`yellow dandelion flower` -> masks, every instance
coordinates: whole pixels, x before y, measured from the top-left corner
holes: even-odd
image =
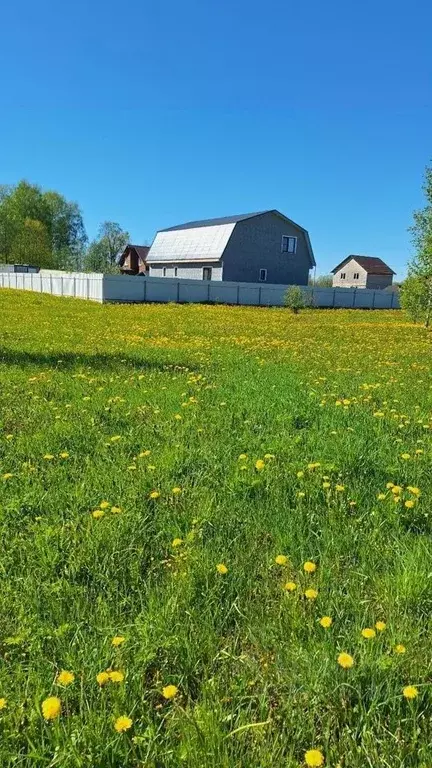
[[[228,569],[226,565],[222,563],[220,563],[216,565],[216,569],[217,571],[220,575],[224,575],[228,573]]]
[[[109,508],[110,507],[110,503],[108,501],[104,500],[102,501],[101,501],[99,505],[100,509],[105,510]]]
[[[60,715],[61,711],[61,700],[57,697],[53,696],[45,699],[42,703],[42,713],[45,720],[52,720],[56,718]]]
[[[158,491],[154,490],[149,494],[149,498],[155,500],[159,498],[160,497],[160,493]]]
[[[384,493],[380,493],[377,495],[377,499],[380,500],[385,500],[386,498],[386,494]]]
[[[405,460],[409,460],[411,457],[412,456],[408,453],[402,453],[401,456],[402,459]]]
[[[387,482],[386,487],[388,489],[392,489],[394,486],[395,485],[391,482]]]
[[[117,441],[121,440],[121,435],[115,435],[110,438],[110,440],[112,443],[119,442]]]
[[[64,451],[59,454],[60,458],[64,459],[69,458],[69,453],[65,451]]]
[[[417,496],[421,495],[421,492],[419,488],[418,487],[408,486],[407,485],[407,490],[411,493]]]
[[[174,698],[177,694],[178,690],[177,686],[173,685],[167,685],[162,689],[162,693],[163,697],[167,700]]]
[[[149,450],[144,450],[146,451],[142,451],[138,454],[138,458],[143,458],[147,457],[151,455],[151,451]]]
[[[300,490],[297,494],[298,498],[304,498],[305,496],[305,492],[301,491]]]
[[[75,676],[72,672],[65,670],[63,670],[58,674],[56,682],[61,685],[66,686],[70,685],[74,682]]]
[[[285,583],[283,589],[289,592],[292,592],[296,590],[297,588],[297,586],[295,582],[289,581]]]
[[[50,454],[46,454],[42,457],[46,460],[52,460],[54,459],[54,455]]]
[[[312,600],[316,599],[318,595],[318,591],[312,588],[310,588],[305,591],[305,596],[308,600]]]
[[[4,437],[6,437],[6,441],[7,439],[8,441],[13,439],[13,434],[8,434]]]
[[[174,487],[172,490],[173,495],[177,495],[181,494],[182,489],[179,487]]]
[[[392,493],[399,496],[403,489],[402,486],[396,485],[392,485],[391,489]]]
[[[7,699],[5,698],[0,698],[0,710],[1,710],[7,707]]]
[[[385,630],[386,628],[386,623],[383,621],[377,621],[375,624],[375,628],[379,631],[381,632]]]
[[[307,573],[313,573],[315,572],[317,567],[315,563],[311,561],[306,561],[303,566],[304,571]]]
[[[369,628],[366,628],[362,629],[361,633],[364,639],[373,639],[376,635],[375,629],[367,627]]]
[[[402,644],[397,644],[394,648],[394,652],[398,654],[404,654],[406,651],[406,647]]]
[[[337,660],[338,663],[342,668],[347,669],[352,668],[354,664],[354,660],[352,656],[345,652],[343,652],[338,655]]]
[[[315,768],[324,765],[324,757],[321,751],[316,749],[311,749],[306,752],[304,756],[305,764],[311,768]]]
[[[98,510],[95,510],[91,513],[93,518],[95,519],[99,519],[103,517],[105,515],[105,511],[100,509],[96,509]]]
[[[310,470],[313,470],[321,466],[320,462],[315,462],[307,464],[307,468]]]
[[[114,683],[120,683],[124,681],[124,673],[118,670],[113,670],[109,672],[108,671],[109,680]]]
[[[130,729],[133,723],[132,719],[126,716],[120,716],[115,720],[114,727],[117,732],[120,733],[124,732]]]
[[[261,459],[258,459],[255,463],[255,467],[257,471],[261,471],[263,470],[265,466],[265,462]]]
[[[270,460],[275,458],[275,455],[270,453],[266,453],[264,456],[264,459]]]
[[[182,416],[178,413],[176,414],[175,414],[174,418],[177,420],[182,420]]]
[[[102,686],[109,682],[109,674],[105,671],[99,672],[96,676],[97,683],[101,686]]]
[[[406,508],[412,509],[415,505],[415,501],[413,500],[406,500],[404,504]]]
[[[323,489],[327,489],[330,488],[331,484],[330,482],[326,481],[322,483],[322,485]]]
[[[122,511],[121,507],[116,506],[112,506],[111,509],[111,513],[114,514],[120,514]]]
[[[286,566],[288,563],[288,557],[282,554],[278,555],[277,555],[275,559],[275,563],[281,566]]]
[[[335,487],[336,492],[343,492],[345,490],[345,486],[337,484]]]
[[[408,699],[413,699],[417,697],[418,695],[418,689],[414,686],[409,685],[403,688],[403,696]]]
[[[13,473],[10,473],[10,472],[2,475],[2,479],[5,480],[7,480],[13,477]]]
[[[298,471],[296,476],[297,476],[298,479],[300,479],[304,477],[304,471]]]
[[[332,624],[332,618],[328,616],[323,616],[319,621],[319,623],[322,627],[326,629],[330,627]]]
[[[124,636],[114,636],[111,642],[112,646],[117,647],[118,647],[124,643],[126,639]]]
[[[239,461],[243,461],[247,459],[247,454],[243,453],[239,455],[238,459]]]
[[[172,547],[175,548],[179,547],[183,542],[184,541],[180,538],[174,538],[174,540],[172,542]]]

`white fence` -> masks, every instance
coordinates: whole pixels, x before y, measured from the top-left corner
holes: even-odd
[[[213,303],[266,306],[282,306],[284,296],[287,286],[272,284],[259,284],[240,282],[226,282],[116,275],[104,275],[96,273],[64,273],[41,270],[40,274],[0,273],[0,287],[45,292],[60,296],[71,296],[103,302],[141,303],[139,302]],[[343,308],[396,309],[400,308],[398,293],[379,290],[334,288],[318,288],[301,286],[307,303],[314,307]]]

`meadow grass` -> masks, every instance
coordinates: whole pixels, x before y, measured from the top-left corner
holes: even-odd
[[[192,305],[104,306],[73,300],[2,290],[0,294],[0,578],[0,763],[1,767],[139,768],[298,768],[307,760],[335,768],[431,768],[431,723],[432,480],[431,471],[432,388],[430,336],[399,312],[305,311],[296,317],[286,310]],[[354,666],[344,669],[337,661],[340,653],[350,654]],[[322,617],[330,617],[332,626],[321,626]]]

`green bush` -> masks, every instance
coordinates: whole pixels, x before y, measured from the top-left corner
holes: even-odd
[[[299,313],[300,309],[304,308],[306,304],[305,299],[303,292],[299,286],[293,285],[294,286],[289,286],[285,293],[284,298],[284,302],[285,306],[289,308],[295,314]]]

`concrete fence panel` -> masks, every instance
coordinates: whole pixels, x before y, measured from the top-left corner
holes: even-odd
[[[208,286],[204,281],[182,280],[178,280],[178,301],[184,303],[202,303],[208,301]]]
[[[239,291],[241,295],[241,288],[234,283],[225,282],[214,283],[208,282],[208,294],[209,298],[208,300],[216,303],[231,304],[244,303],[239,300]]]

